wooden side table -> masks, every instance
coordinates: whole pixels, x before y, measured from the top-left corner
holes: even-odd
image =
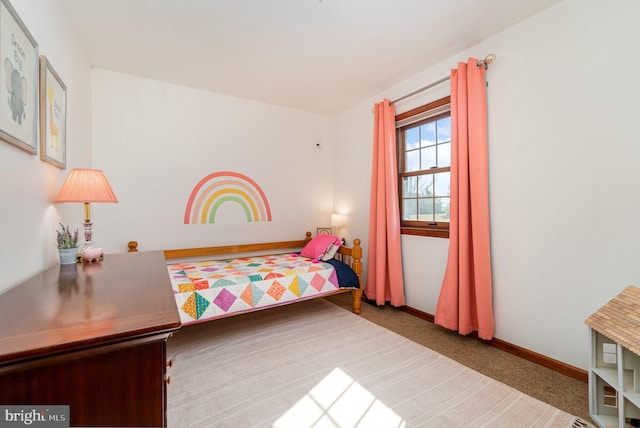
[[[69,405],[71,426],[166,426],[166,338],[181,325],[162,251],[121,254],[108,254],[101,263],[56,265],[0,295],[0,404],[25,405]]]

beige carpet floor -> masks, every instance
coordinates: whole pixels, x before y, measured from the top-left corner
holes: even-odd
[[[421,319],[390,306],[375,306],[363,303],[361,316],[370,321],[391,330],[497,380],[549,404],[593,423],[589,416],[588,384],[485,344],[478,340],[464,336]],[[348,294],[340,294],[325,299],[349,311],[352,307],[352,297]]]
[[[555,427],[577,428],[589,426],[586,422],[454,361],[443,355],[328,302],[321,299],[185,327],[169,340],[168,355],[174,362],[168,370],[171,380],[168,390],[168,427],[293,427],[297,428],[312,427]]]

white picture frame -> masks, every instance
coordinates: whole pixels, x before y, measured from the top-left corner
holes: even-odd
[[[317,235],[332,235],[332,228],[328,227],[317,227]]]
[[[38,45],[8,0],[0,0],[0,139],[26,151],[32,154],[37,154],[39,139],[39,66]]]
[[[40,58],[40,156],[41,160],[48,162],[62,169],[66,169],[66,153],[67,149],[66,138],[66,86],[54,69],[46,57],[43,54]]]

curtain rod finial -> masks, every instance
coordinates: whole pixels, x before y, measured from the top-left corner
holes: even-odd
[[[484,64],[488,65],[493,63],[496,59],[496,55],[492,53],[490,53],[486,55],[483,61]]]

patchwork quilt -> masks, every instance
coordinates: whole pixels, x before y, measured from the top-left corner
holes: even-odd
[[[282,254],[211,261],[170,264],[168,270],[182,323],[189,324],[238,313],[260,309],[327,294],[339,289],[339,282],[334,267],[330,264],[316,261],[293,254]]]

